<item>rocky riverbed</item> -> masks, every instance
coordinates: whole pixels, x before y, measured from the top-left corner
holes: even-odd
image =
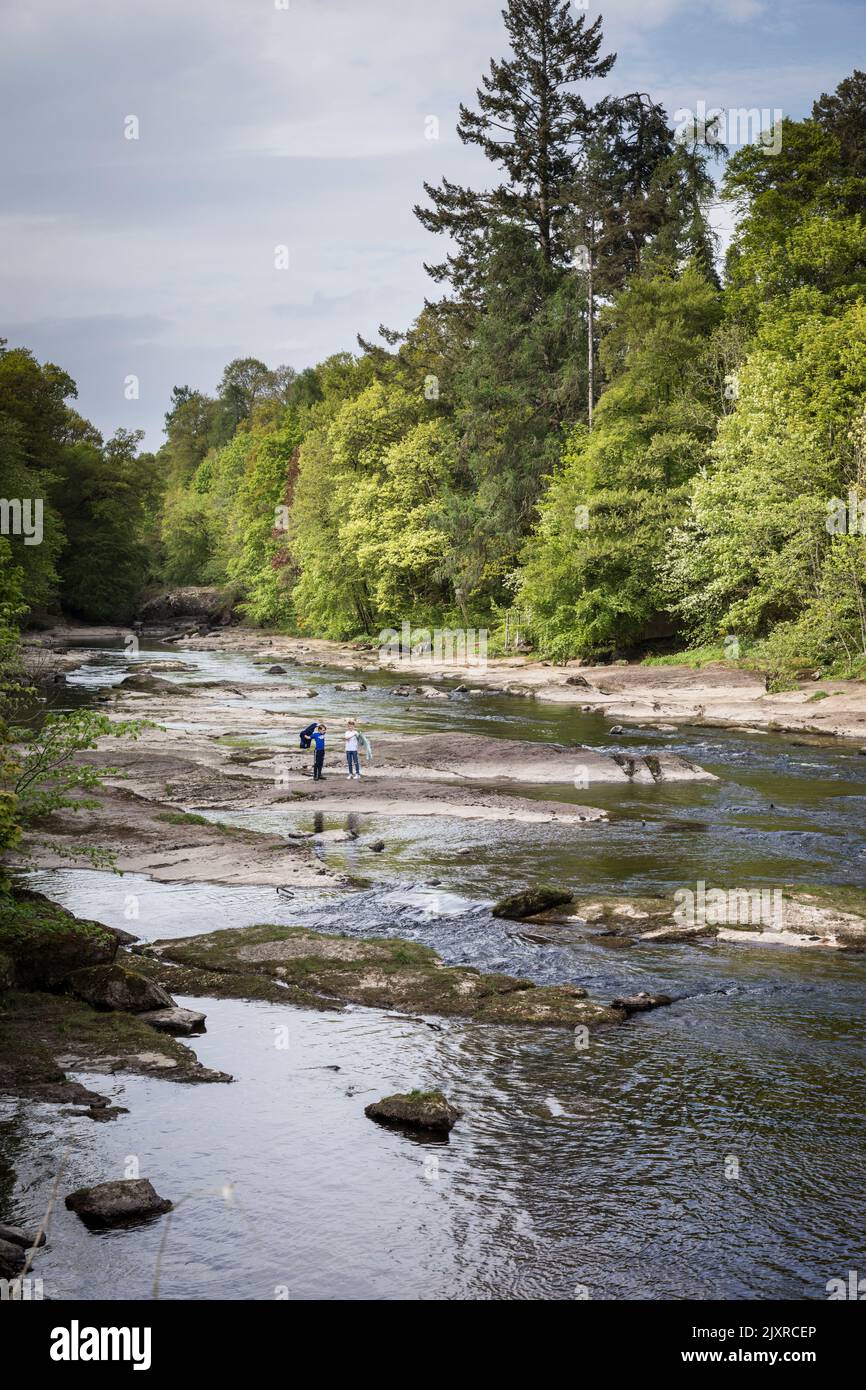
[[[298,669],[328,667],[352,674],[357,680],[372,672],[393,672],[407,695],[427,698],[438,680],[461,684],[478,693],[502,692],[602,713],[612,721],[637,722],[670,721],[714,727],[780,730],[866,741],[866,683],[816,678],[798,681],[794,689],[774,693],[767,690],[767,678],[729,662],[695,669],[683,666],[652,666],[627,662],[598,666],[574,662],[560,666],[525,655],[486,659],[482,662],[407,660],[385,654],[370,645],[268,634],[234,624],[199,631],[198,621],[180,622],[180,629],[162,628],[160,633],[188,650],[243,654],[268,665],[286,662]],[[63,671],[69,642],[104,638],[106,629],[70,628],[42,635],[32,644],[34,662],[58,661]]]
[[[478,1297],[480,1269],[496,1267],[499,1291],[521,1287],[531,1247],[541,1296],[568,1297],[568,1280],[595,1283],[600,1296],[694,1296],[652,1246],[618,1276],[605,1233],[623,1222],[684,1252],[698,1239],[697,1209],[677,1228],[666,1197],[647,1202],[649,1170],[681,1208],[693,1192],[728,1232],[763,1229],[748,1191],[714,1183],[716,1156],[737,1152],[744,1124],[761,1160],[743,1157],[760,1207],[781,1234],[782,1258],[748,1252],[749,1286],[735,1241],[714,1255],[723,1296],[772,1296],[814,1288],[846,1223],[843,1206],[816,1208],[794,1174],[824,1171],[823,1151],[848,1152],[856,1103],[866,905],[856,869],[864,854],[855,814],[865,768],[857,753],[813,734],[711,735],[650,713],[622,725],[571,702],[415,684],[407,696],[391,675],[320,660],[186,645],[126,654],[121,634],[113,647],[69,650],[48,686],[54,700],[93,704],[112,718],[148,721],[137,741],[107,739],[87,760],[116,767],[94,809],[44,823],[29,845],[32,886],[71,907],[87,941],[111,928],[110,960],[65,959],[49,980],[22,975],[21,942],[10,941],[0,968],[0,1086],[15,1100],[19,1186],[0,1219],[35,1227],[52,1171],[38,1148],[38,1125],[76,1153],[69,1188],[123,1179],[122,1154],[144,1152],[157,1191],[174,1200],[192,1189],[235,1190],[258,1225],[244,1273],[262,1297],[288,1259],[278,1232],[293,1230],[293,1276],[305,1296],[325,1274],[321,1256],[297,1228],[299,1191],[318,1231],[331,1229],[316,1184],[342,1191],[342,1223],[357,1241],[345,1277],[329,1266],[328,1286],[359,1297],[376,1282],[376,1242],[361,1213],[382,1208],[383,1174],[403,1221],[388,1237],[390,1251],[403,1248],[404,1281],[377,1287],[430,1289],[413,1251],[449,1286]],[[410,1149],[428,1138],[368,1123],[378,1104],[439,1096],[463,1116],[448,1138],[453,1173],[440,1214],[454,1217],[462,1256],[434,1256],[452,1247],[426,1199],[417,1225]],[[317,716],[338,734],[350,714],[371,734],[374,756],[360,782],[347,782],[338,745],[315,786],[296,731]],[[111,1296],[77,1216],[67,1212],[37,1258],[63,1296],[87,1270],[88,1292]],[[198,1230],[178,1206],[173,1291],[198,1297],[195,1269],[221,1267],[224,1218],[212,1213]],[[478,1218],[499,1189],[523,1212],[514,1231],[500,1224],[494,1264],[480,1254]],[[124,1289],[142,1289],[136,1267],[154,1253],[145,1231],[123,1231]],[[821,1148],[804,1154],[802,1127],[782,1120],[823,1106]],[[123,876],[93,872],[75,850],[84,841],[109,849]],[[69,924],[48,902],[30,900],[49,932]],[[367,1195],[359,1207],[344,1198],[347,1163]],[[423,1159],[423,1191],[442,1200],[436,1166]],[[161,1030],[206,1015],[205,1029],[179,1037]],[[609,1212],[601,1226],[585,1221],[587,1200]],[[583,1206],[573,1207],[571,1186],[579,1169]],[[563,1212],[563,1234],[550,1228],[550,1210]]]

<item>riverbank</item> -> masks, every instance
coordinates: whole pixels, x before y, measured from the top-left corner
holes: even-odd
[[[80,1107],[75,1113],[96,1120],[115,1119],[119,1111],[109,1105],[108,1098],[71,1078],[68,1073],[159,1075],[175,1082],[225,1082],[232,1078],[202,1066],[191,1049],[150,1022],[153,1012],[173,1003],[162,989],[134,991],[142,977],[128,967],[133,959],[122,943],[135,937],[73,915],[40,894],[18,889],[0,901],[0,1095]],[[126,1002],[108,1005],[109,997]]]
[[[648,786],[717,780],[689,758],[663,748],[644,755],[464,733],[375,733],[375,756],[358,781],[348,781],[340,737],[329,742],[322,781],[312,781],[310,752],[300,748],[296,731],[305,725],[325,692],[256,678],[195,679],[195,667],[178,658],[150,659],[95,694],[100,710],[113,721],[136,720],[140,727],[136,738],[102,738],[94,750],[79,754],[81,764],[112,769],[86,812],[49,818],[25,838],[19,862],[47,869],[88,863],[81,845],[98,844],[122,872],[143,872],[158,880],[302,888],[346,885],[350,880],[325,866],[319,853],[323,840],[336,834],[366,842],[358,825],[339,832],[322,829],[289,838],[218,823],[220,812],[291,812],[306,807],[322,814],[382,817],[399,821],[408,816],[533,825],[577,826],[608,821],[608,810],[566,796],[537,799],[537,789]],[[328,696],[355,703],[364,693],[342,694],[333,672]],[[80,664],[87,652],[78,649],[61,655]]]
[[[158,630],[162,640],[180,640],[191,650],[240,653],[272,663],[286,661],[300,667],[327,666],[363,677],[365,673],[389,671],[407,688],[407,698],[425,698],[424,689],[435,689],[434,682],[463,683],[470,691],[507,693],[602,713],[613,722],[651,724],[665,721],[706,727],[782,731],[866,741],[866,682],[822,679],[798,681],[794,690],[768,692],[766,677],[730,661],[695,669],[685,666],[653,666],[634,663],[596,666],[573,662],[562,666],[521,655],[488,659],[482,664],[453,661],[434,665],[420,658],[411,662],[380,656],[379,650],[361,644],[282,635],[234,624],[199,634],[194,628],[177,639],[169,632]],[[128,639],[131,633],[113,628],[60,626],[50,631],[25,637],[25,652],[31,664],[56,662],[58,671],[67,670],[75,655],[67,650],[70,644]]]

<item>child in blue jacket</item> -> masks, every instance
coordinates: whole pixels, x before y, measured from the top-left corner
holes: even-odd
[[[311,736],[315,750],[313,768],[313,780],[322,780],[323,776],[322,770],[325,756],[325,745],[326,727],[323,723],[319,723]]]

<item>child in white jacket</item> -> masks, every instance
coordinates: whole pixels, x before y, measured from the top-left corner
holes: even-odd
[[[353,720],[348,720],[346,730],[344,735],[345,747],[348,769],[348,779],[361,779],[358,753],[359,741],[359,733]]]

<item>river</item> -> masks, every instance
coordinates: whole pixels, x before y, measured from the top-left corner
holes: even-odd
[[[349,698],[332,690],[346,673],[289,666],[288,679],[317,687],[316,714],[357,714],[372,733],[454,731],[646,752],[668,747],[718,774],[718,783],[539,788],[534,795],[605,807],[612,823],[566,826],[462,821],[437,817],[362,818],[387,844],[374,863],[352,841],[321,844],[328,863],[364,877],[369,885],[352,894],[316,891],[285,901],[270,889],[166,884],[79,869],[31,876],[34,885],[77,912],[153,939],[266,921],[303,923],[328,931],[411,937],[434,946],[447,961],[584,984],[595,998],[659,988],[677,997],[675,1004],[596,1035],[585,1051],[565,1032],[416,1019],[356,1007],[336,1016],[251,1002],[179,999],[208,1013],[208,1032],[191,1042],[202,1063],[232,1073],[233,1085],[183,1086],[151,1078],[78,1076],[131,1111],[106,1126],[6,1102],[0,1114],[2,1145],[19,1175],[10,1207],[21,1224],[39,1219],[61,1154],[64,1191],[137,1168],[178,1205],[169,1222],[94,1236],[61,1207],[37,1269],[51,1298],[151,1297],[156,1269],[162,1298],[541,1299],[822,1299],[827,1281],[866,1266],[863,1216],[866,958],[744,944],[610,950],[602,944],[535,944],[489,914],[490,901],[517,880],[553,880],[583,890],[647,894],[705,882],[716,885],[864,884],[866,761],[855,748],[786,735],[647,728],[614,739],[601,716],[497,693],[409,703],[389,694],[394,676],[365,676],[369,691]],[[374,1125],[362,1113],[368,1100],[413,1087],[440,1086],[466,1113],[446,1143],[424,1143]],[[250,703],[257,684],[275,684],[244,656],[170,649],[204,678],[243,684]],[[219,815],[219,819],[273,832],[346,827],[347,820],[301,809]],[[62,698],[85,702],[128,669],[125,652],[90,655]]]

